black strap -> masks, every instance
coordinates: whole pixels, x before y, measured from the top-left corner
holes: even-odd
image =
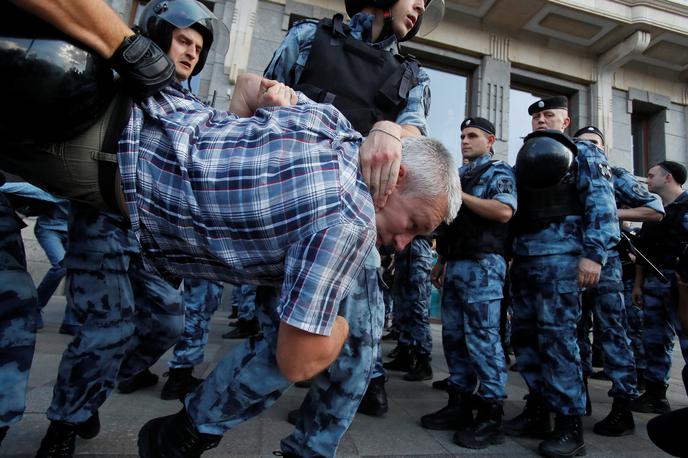
[[[116,155],[120,136],[128,121],[131,114],[131,110],[132,98],[120,90],[115,97],[114,104],[111,116],[106,128],[104,139],[101,148],[101,152]],[[99,188],[104,201],[114,211],[119,212],[116,189],[116,175],[118,167],[117,161],[98,160],[98,176]]]

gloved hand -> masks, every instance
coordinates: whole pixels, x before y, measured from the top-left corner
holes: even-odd
[[[150,39],[140,34],[136,34],[125,38],[109,61],[112,67],[121,77],[125,85],[134,97],[141,98],[147,97],[158,92],[173,80],[175,73],[175,66],[169,57]]]

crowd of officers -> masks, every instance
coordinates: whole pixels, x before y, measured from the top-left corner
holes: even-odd
[[[429,313],[432,283],[441,289],[442,342],[450,377],[432,384],[448,393],[448,405],[419,419],[423,428],[455,431],[454,442],[465,448],[483,448],[504,442],[504,435],[542,438],[538,451],[545,456],[573,456],[585,453],[581,416],[591,414],[586,382],[592,374],[591,327],[602,350],[604,374],[612,380],[610,414],[593,427],[596,434],[615,437],[634,433],[633,412],[665,413],[670,410],[666,397],[674,335],[678,334],[684,356],[688,356],[688,343],[677,322],[675,293],[680,255],[688,238],[688,194],[681,189],[686,179],[686,167],[670,160],[651,166],[646,186],[626,170],[608,165],[604,133],[594,126],[582,127],[571,138],[565,133],[577,124],[569,116],[566,97],[547,97],[527,108],[533,126],[513,167],[492,157],[497,132],[491,121],[477,116],[464,119],[459,130],[464,164],[460,171],[464,202],[454,223],[395,247],[394,277],[389,294],[398,345],[390,362],[383,363],[380,351],[358,412],[381,417],[388,409],[385,388],[386,370],[403,370],[407,381],[431,380]],[[183,294],[145,269],[136,243],[120,217],[76,204],[71,207],[68,250],[64,265],[68,273],[67,299],[82,327],[63,355],[48,417],[52,421],[37,456],[72,456],[75,436],[94,438],[99,430],[98,408],[116,385],[123,394],[157,383],[158,377],[148,369],[166,350],[176,344],[165,399],[181,397],[201,383],[191,373],[203,357],[210,317],[220,303],[222,284],[188,279]],[[402,127],[402,136],[428,135],[426,118],[430,107],[429,77],[413,58],[397,56],[398,42],[415,37],[430,0],[372,1],[347,1],[348,23],[341,16],[297,23],[278,48],[264,75],[301,91],[315,101],[335,104],[361,133],[368,135],[375,120],[390,119]],[[24,411],[24,391],[35,338],[35,328],[17,312],[17,319],[3,319],[2,331],[20,336],[19,343],[2,354],[3,362],[22,354],[23,364],[1,366],[3,380],[13,380],[13,392],[0,392],[0,441]],[[14,211],[0,195],[0,219],[3,286],[12,284],[7,301],[3,296],[3,318],[36,302],[28,276]],[[510,345],[516,357],[515,366],[529,388],[523,412],[511,420],[502,421],[508,371],[503,332],[506,315],[510,316]],[[213,39],[212,33],[201,40],[200,57],[179,80],[199,73]],[[259,331],[249,306],[250,331],[229,332],[227,337],[243,337]],[[334,438],[324,455],[334,455],[340,435]],[[250,288],[243,292],[259,307],[261,301]],[[633,234],[628,223],[643,223],[639,233]],[[168,54],[174,51],[169,42],[157,44]],[[380,142],[400,140],[385,132]],[[298,454],[312,457],[305,444]],[[370,189],[377,199],[381,190]],[[290,418],[298,422],[298,410]]]

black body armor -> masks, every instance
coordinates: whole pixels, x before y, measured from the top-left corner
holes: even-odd
[[[684,215],[688,209],[688,196],[683,195],[676,201],[665,207],[665,216],[660,222],[644,222],[638,237],[639,247],[658,268],[676,268],[679,256],[683,256],[688,240],[688,233],[683,227],[682,222]]]

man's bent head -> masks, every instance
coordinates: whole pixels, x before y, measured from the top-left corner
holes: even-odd
[[[451,222],[457,214],[461,204],[461,189],[457,165],[451,154],[439,141],[423,137],[404,137],[402,159],[397,185],[390,196],[385,207],[376,212],[377,245],[393,246],[397,251],[401,251],[415,236],[428,235],[442,222]]]

